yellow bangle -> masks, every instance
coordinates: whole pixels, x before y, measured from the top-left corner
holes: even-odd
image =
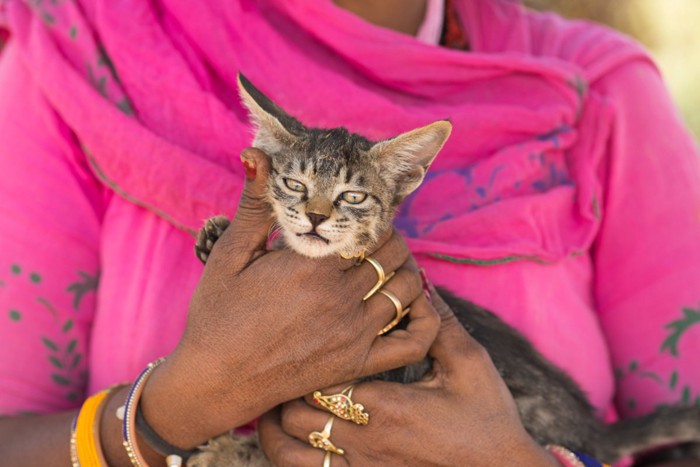
[[[114,385],[99,392],[90,397],[84,402],[78,415],[71,443],[79,465],[85,466],[108,467],[102,451],[100,440],[100,428],[101,416],[109,396],[115,391],[125,385]],[[75,458],[73,463],[75,466]]]

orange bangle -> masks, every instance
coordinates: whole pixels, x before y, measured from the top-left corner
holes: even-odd
[[[100,440],[100,422],[102,413],[106,404],[105,403],[109,395],[125,385],[115,385],[99,392],[88,398],[83,404],[79,413],[75,427],[74,443],[75,451],[79,465],[85,466],[108,467],[102,451]]]

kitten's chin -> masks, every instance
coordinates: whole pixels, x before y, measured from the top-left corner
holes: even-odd
[[[297,235],[292,233],[285,235],[285,239],[287,246],[302,255],[312,258],[318,258],[327,256],[336,255],[339,253],[339,249],[334,243],[320,237],[309,235]]]

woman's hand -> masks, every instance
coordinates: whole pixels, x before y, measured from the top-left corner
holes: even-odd
[[[265,244],[273,218],[266,198],[269,163],[266,156],[257,149],[246,149],[242,156],[249,174],[235,218],[215,244],[191,303],[186,330],[176,350],[153,374],[145,387],[142,402],[144,416],[161,436],[176,446],[191,447],[258,416],[276,405],[319,388],[419,361],[424,357],[439,328],[439,317],[427,303],[413,307],[411,324],[405,332],[379,337],[376,332],[396,315],[392,303],[379,294],[364,302],[361,297],[377,282],[378,274],[368,262],[355,267],[354,262],[336,257],[309,259],[288,250],[266,251]],[[410,303],[423,294],[420,280],[415,272],[403,266],[410,254],[400,236],[389,232],[372,255],[388,273],[396,271],[390,287],[403,303]]]
[[[407,385],[383,382],[360,383],[351,395],[354,402],[363,404],[369,416],[369,425],[362,426],[340,419],[335,420],[330,437],[335,446],[345,449],[345,456],[333,454],[331,465],[335,467],[349,465],[494,466],[522,465],[535,466],[558,465],[554,459],[531,439],[522,426],[512,397],[483,348],[468,335],[449,308],[433,290],[433,302],[442,319],[441,330],[430,352],[434,359],[433,372],[420,382]],[[322,466],[325,453],[310,446],[307,437],[311,431],[321,431],[330,415],[300,398],[268,413],[259,422],[260,439],[265,453],[276,466]],[[323,391],[325,395],[340,392],[341,385]]]

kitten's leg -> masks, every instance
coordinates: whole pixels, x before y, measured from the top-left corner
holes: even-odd
[[[198,233],[195,247],[196,257],[205,264],[214,245],[214,244],[230,224],[230,221],[224,216],[216,216],[207,220],[204,226]]]

